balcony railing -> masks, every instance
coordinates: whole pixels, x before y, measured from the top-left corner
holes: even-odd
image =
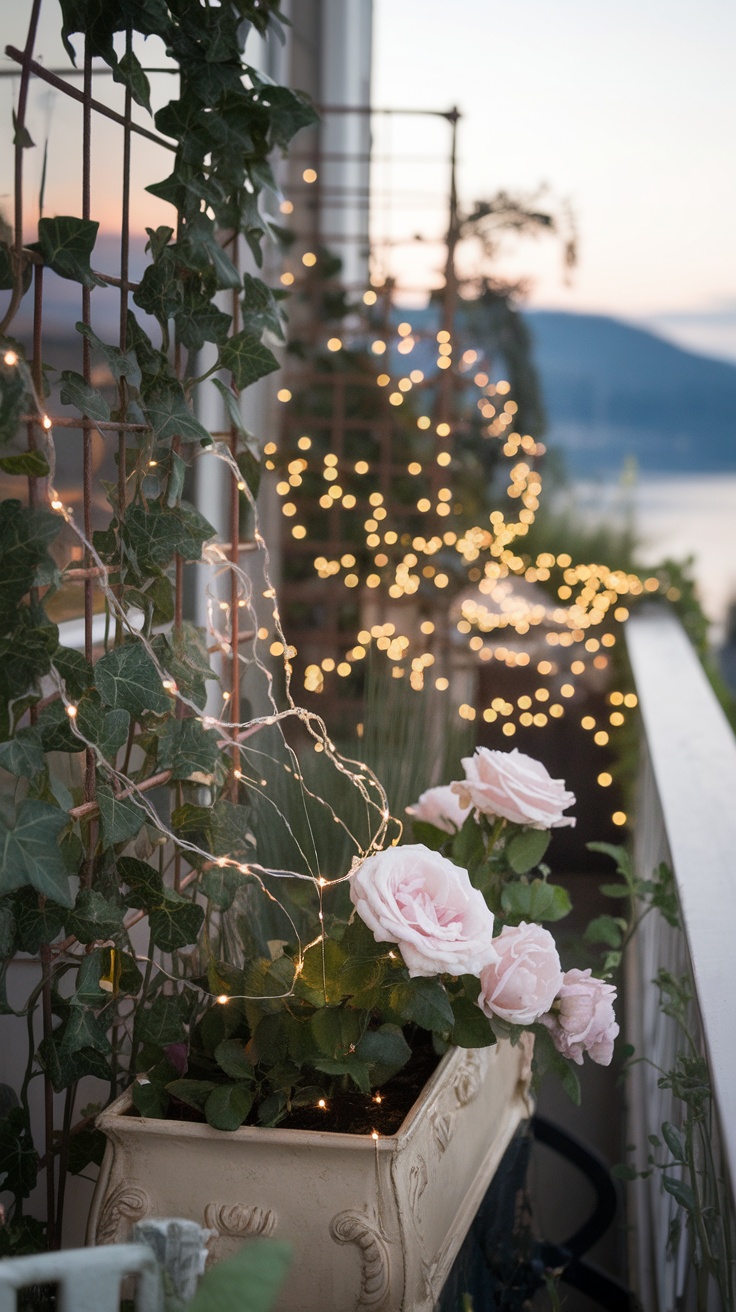
[[[672,615],[654,609],[628,622],[627,640],[643,721],[642,760],[637,799],[635,862],[638,875],[647,879],[662,860],[673,869],[679,897],[682,929],[673,928],[656,912],[646,916],[632,946],[627,975],[627,1034],[636,1050],[628,1087],[628,1140],[636,1144],[636,1168],[648,1170],[650,1154],[660,1165],[632,1184],[630,1202],[631,1276],[646,1312],[717,1312],[734,1307],[734,1196],[736,1192],[736,1030],[733,979],[736,917],[736,740],[682,627]],[[679,1245],[672,1240],[682,1222]]]

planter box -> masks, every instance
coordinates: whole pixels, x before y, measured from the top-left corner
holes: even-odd
[[[125,1240],[133,1223],[147,1216],[190,1218],[212,1229],[212,1260],[232,1254],[246,1237],[276,1235],[294,1244],[294,1264],[277,1306],[278,1312],[431,1312],[478,1207],[519,1122],[530,1114],[528,1095],[532,1041],[526,1035],[516,1049],[504,1041],[489,1049],[454,1049],[445,1056],[396,1134],[375,1140],[370,1136],[249,1127],[225,1134],[204,1124],[158,1120],[130,1115],[130,1094],[122,1095],[96,1121],[109,1139],[89,1218],[88,1242],[101,1244]]]

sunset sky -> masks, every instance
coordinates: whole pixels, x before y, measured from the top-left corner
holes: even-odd
[[[569,288],[563,284],[558,253],[545,245],[527,246],[511,266],[536,276],[532,304],[607,313],[654,322],[670,334],[736,359],[736,76],[736,6],[724,0],[622,0],[593,4],[577,0],[375,0],[374,102],[385,107],[461,108],[459,192],[467,202],[501,188],[529,190],[546,181],[554,194],[571,200],[580,236],[580,262]],[[416,120],[392,120],[393,148],[430,135]],[[435,126],[433,142],[443,150],[447,139]],[[431,185],[442,176],[437,163]]]

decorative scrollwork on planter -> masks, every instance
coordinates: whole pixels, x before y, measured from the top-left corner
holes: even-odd
[[[416,1222],[416,1209],[428,1182],[428,1170],[426,1162],[419,1154],[409,1173],[409,1185],[408,1192],[410,1207]]]
[[[482,1054],[474,1050],[469,1050],[466,1054],[464,1063],[457,1077],[454,1087],[456,1098],[460,1106],[466,1106],[476,1097],[480,1089],[482,1080],[483,1059]]]
[[[364,1309],[376,1309],[383,1305],[389,1290],[390,1264],[388,1249],[378,1229],[365,1214],[351,1211],[343,1211],[334,1216],[330,1225],[331,1236],[337,1242],[343,1244],[353,1243],[360,1249],[361,1269],[361,1289],[355,1312],[360,1312]]]
[[[152,1209],[150,1197],[142,1187],[134,1185],[121,1184],[108,1194],[102,1206],[96,1230],[96,1244],[101,1245],[116,1242],[120,1237],[119,1233],[122,1225],[128,1221],[127,1230],[134,1223],[141,1220],[149,1214]]]
[[[206,1205],[204,1212],[204,1223],[207,1228],[217,1231],[219,1236],[237,1238],[249,1236],[259,1236],[270,1237],[277,1227],[277,1216],[272,1210],[241,1204],[220,1204],[212,1202]]]
[[[454,1117],[452,1113],[443,1114],[435,1113],[432,1117],[432,1123],[434,1138],[442,1155],[445,1152],[453,1135],[454,1127]]]

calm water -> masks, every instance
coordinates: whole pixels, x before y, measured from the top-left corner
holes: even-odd
[[[713,625],[710,638],[715,645],[721,640],[726,612],[730,602],[736,600],[736,473],[720,475],[639,475],[633,486],[584,480],[575,484],[575,502],[581,513],[591,521],[603,518],[622,523],[629,516],[641,545],[639,553],[644,564],[653,564],[668,555],[678,559],[692,556],[702,604]]]

